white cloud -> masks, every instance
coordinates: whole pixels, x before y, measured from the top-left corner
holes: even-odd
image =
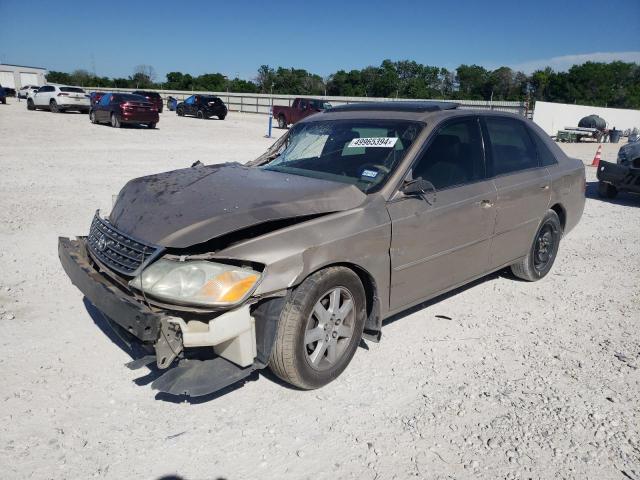
[[[517,64],[509,65],[513,70],[522,71],[528,74],[539,69],[543,69],[548,66],[557,71],[567,71],[571,66],[582,64],[589,61],[608,63],[614,61],[636,62],[640,64],[640,51],[629,51],[627,52],[597,52],[585,54],[567,55],[554,57],[547,59],[533,60]]]

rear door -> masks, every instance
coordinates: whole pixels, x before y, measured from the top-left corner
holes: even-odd
[[[489,167],[497,191],[496,218],[494,234],[491,245],[490,266],[494,268],[509,264],[525,255],[530,247],[539,224],[548,207],[550,199],[550,174],[539,160],[535,145],[528,132],[524,121],[512,117],[484,115],[482,121]]]
[[[194,107],[196,102],[196,97],[197,96],[193,95],[192,96],[186,99],[184,103],[185,113],[186,114],[190,115],[194,115],[195,111]]]
[[[115,96],[112,94],[104,94],[100,100],[94,107],[97,121],[103,122],[110,121],[110,104]]]
[[[492,181],[487,179],[480,126],[476,114],[448,121],[433,134],[427,147],[419,157],[411,172],[412,179],[420,177],[433,183],[436,188],[436,195],[430,202],[422,198],[408,197],[399,192],[386,204],[392,223],[390,306],[392,310],[397,310],[443,292],[487,271],[489,260],[489,249],[495,218],[496,191]]]

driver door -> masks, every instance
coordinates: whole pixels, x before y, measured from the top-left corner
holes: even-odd
[[[480,127],[477,115],[450,120],[435,131],[409,173],[410,178],[422,178],[429,181],[435,186],[436,194],[423,197],[405,195],[399,191],[386,205],[392,222],[390,308],[396,311],[442,293],[486,272],[489,266],[490,241],[495,223],[495,205],[497,194],[493,182],[487,179]]]

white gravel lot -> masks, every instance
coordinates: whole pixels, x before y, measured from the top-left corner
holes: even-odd
[[[146,374],[123,367],[130,358],[100,327],[105,324],[89,315],[79,291],[69,283],[57,259],[57,237],[86,233],[95,208],[110,209],[111,197],[131,177],[187,166],[197,160],[207,163],[250,160],[261,154],[272,141],[265,138],[267,117],[233,113],[224,121],[179,118],[170,112],[163,113],[157,131],[91,125],[86,115],[26,111],[26,105],[9,98],[9,105],[0,105],[0,451],[0,478],[14,479],[160,478],[174,474],[185,480],[271,478],[285,479],[540,478],[640,479],[640,198],[627,195],[605,202],[595,196],[594,169],[588,168],[588,199],[581,224],[563,240],[557,261],[549,277],[535,284],[516,281],[505,274],[495,274],[386,323],[382,342],[359,350],[349,368],[337,381],[318,391],[304,392],[286,388],[267,374],[202,401],[176,403],[156,396],[148,385],[137,385],[133,380]],[[568,152],[590,164],[596,144],[564,145]],[[618,145],[604,144],[603,159],[614,161]]]

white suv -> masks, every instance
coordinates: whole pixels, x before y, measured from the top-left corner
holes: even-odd
[[[26,99],[33,95],[39,88],[38,86],[32,85],[26,85],[19,89],[18,94],[19,98]]]
[[[55,85],[46,85],[39,88],[37,92],[29,96],[27,100],[27,108],[30,110],[43,109],[47,109],[55,113],[73,110],[85,113],[89,113],[90,105],[89,96],[82,88],[78,87]]]

